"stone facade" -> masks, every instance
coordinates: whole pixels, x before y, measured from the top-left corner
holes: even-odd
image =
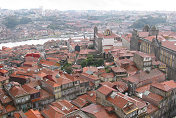
[[[121,39],[118,39],[117,35],[112,32],[111,30],[107,29],[102,33],[98,33],[98,29],[96,26],[94,29],[94,48],[100,53],[104,52],[105,49],[110,49],[114,46],[122,46],[122,44]]]
[[[153,27],[149,30],[149,34],[148,37],[144,38],[145,37],[139,37],[138,31],[136,30],[133,31],[131,40],[130,41],[130,48],[131,50],[140,51],[150,54],[154,54],[157,60],[158,60],[164,63],[168,67],[167,76],[168,74],[168,79],[172,79],[175,80],[176,72],[176,61],[175,59],[176,55],[176,51],[172,42],[168,41],[162,37],[157,35],[159,31],[155,28],[157,27]],[[167,45],[170,44],[172,45]],[[146,31],[145,29],[144,31]]]
[[[133,60],[136,65],[138,68],[143,70],[144,71],[150,71],[151,69],[152,64],[152,60],[151,56],[148,55],[142,52],[136,52],[134,55]]]

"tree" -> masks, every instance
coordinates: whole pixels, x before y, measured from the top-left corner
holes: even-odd
[[[18,26],[18,20],[16,16],[9,16],[5,18],[4,25],[8,28],[12,28],[16,27],[17,24]]]
[[[104,60],[102,59],[98,59],[93,57],[93,55],[90,55],[86,58],[88,59],[86,59],[81,62],[81,66],[83,67],[90,66],[97,66],[95,67],[102,66],[104,64]]]
[[[166,18],[160,17],[155,17],[157,18],[149,16],[147,18],[143,18],[138,20],[135,22],[134,22],[132,26],[129,27],[134,28],[143,28],[146,24],[151,25],[155,25],[163,23],[166,23]]]
[[[72,65],[68,63],[66,63],[62,66],[61,70],[63,70],[69,74],[71,74],[73,70],[72,69]]]
[[[30,18],[24,17],[23,16],[20,20],[17,16],[9,16],[5,18],[4,23],[4,24],[7,28],[11,28],[11,29],[16,27],[17,25],[22,24],[26,24],[32,21]]]
[[[19,24],[26,24],[32,21],[30,18],[24,17],[20,19]]]

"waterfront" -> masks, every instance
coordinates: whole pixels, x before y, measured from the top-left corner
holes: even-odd
[[[46,38],[46,39],[32,40],[23,41],[19,42],[15,42],[3,43],[0,44],[0,48],[1,50],[3,46],[8,47],[13,47],[23,45],[27,45],[25,44],[30,45],[34,45],[41,44],[41,45],[48,41],[54,40],[58,40],[61,38]]]
[[[2,43],[0,44],[0,48],[1,50],[3,46],[7,47],[11,47],[9,48],[22,45],[36,45],[40,44],[41,45],[48,41],[55,40],[68,40],[70,36],[69,37],[67,36],[63,37],[62,35],[61,37],[55,38],[49,38],[41,39],[35,40],[37,39],[33,40],[29,40],[17,42]],[[78,38],[83,38],[83,36],[77,37],[79,36],[73,36],[70,38],[74,38],[72,39],[76,38],[80,39]]]

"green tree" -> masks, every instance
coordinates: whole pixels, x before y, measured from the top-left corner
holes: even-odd
[[[63,70],[69,74],[71,74],[73,70],[72,69],[72,65],[68,63],[66,63],[62,66],[61,70]]]
[[[86,58],[88,59],[86,59],[81,62],[81,66],[83,67],[90,66],[96,66],[96,67],[104,65],[104,60],[102,59],[98,59],[93,57],[93,55],[90,55]]]
[[[166,18],[160,17],[153,17],[149,16],[146,18],[142,18],[133,23],[133,25],[129,27],[134,28],[143,28],[146,24],[151,25],[156,25],[162,23],[166,23]]]
[[[19,24],[26,24],[32,21],[30,18],[24,17],[20,19]]]
[[[13,28],[17,26],[19,21],[18,20],[16,16],[9,16],[5,18],[4,25],[8,28]]]
[[[32,21],[30,18],[24,17],[23,16],[20,20],[17,16],[9,16],[4,19],[4,24],[7,28],[11,28],[11,29],[16,27],[17,25],[22,24],[26,24]]]

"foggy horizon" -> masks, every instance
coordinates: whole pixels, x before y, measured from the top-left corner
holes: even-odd
[[[3,1],[5,0],[0,0],[1,4],[0,3],[0,8],[3,9],[17,10],[22,9],[32,9],[41,8],[46,9],[55,10],[55,9],[63,11],[68,10],[101,10],[108,11],[112,10],[121,11],[176,11],[175,5],[176,1],[172,0],[163,1],[155,0],[156,1],[150,0],[146,1],[138,0],[130,0],[132,1],[124,0],[110,0],[112,1],[104,0],[91,0],[87,1],[83,0],[36,0],[38,1],[32,0],[28,1],[20,0],[12,0],[14,1],[9,0]]]

